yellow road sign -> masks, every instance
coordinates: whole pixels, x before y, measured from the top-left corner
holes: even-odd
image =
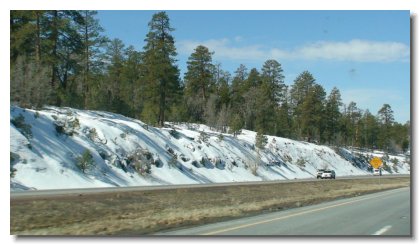
[[[382,160],[378,157],[374,157],[370,162],[371,166],[376,169],[377,169],[382,166]]]

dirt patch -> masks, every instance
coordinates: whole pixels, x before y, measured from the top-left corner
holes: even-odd
[[[392,178],[382,177],[380,182],[376,179],[316,180],[307,182],[285,183],[272,183],[253,185],[240,185],[236,186],[171,189],[172,190],[133,191],[52,197],[11,199],[11,234],[16,235],[142,235],[181,226],[187,226],[217,221],[259,213],[273,211],[314,204],[343,197],[355,196],[384,190],[410,186],[410,177]]]

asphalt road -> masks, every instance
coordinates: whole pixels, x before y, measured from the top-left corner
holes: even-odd
[[[196,184],[174,185],[143,186],[125,187],[111,187],[91,188],[69,189],[61,189],[39,190],[15,191],[11,191],[10,194],[11,198],[15,199],[20,198],[51,196],[73,195],[75,196],[83,194],[108,193],[117,192],[134,191],[157,190],[168,189],[191,188],[200,188],[211,187],[224,186],[247,185],[260,185],[276,183],[302,182],[321,181],[326,181],[321,179],[317,180],[316,178],[308,178],[304,179],[281,180],[273,181],[265,181],[243,182],[216,183],[206,184]],[[381,177],[377,176],[367,175],[361,176],[346,176],[342,177],[338,176],[337,179],[356,179],[379,178],[389,178],[408,177],[411,175],[385,175]]]
[[[242,236],[253,235],[296,235],[300,236],[305,235],[313,236],[322,235],[346,236],[350,235],[367,236],[373,235],[392,236],[411,236],[410,188],[401,188],[357,197],[327,202],[320,204],[271,213],[200,226],[186,229],[175,230],[161,233],[157,233],[154,235],[209,235],[220,236],[229,235],[233,236],[238,235]]]

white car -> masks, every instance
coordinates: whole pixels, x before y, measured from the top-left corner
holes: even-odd
[[[331,179],[335,179],[335,171],[333,170],[325,170],[321,175],[321,179],[325,179],[327,178]]]
[[[325,170],[326,169],[318,169],[316,174],[317,178],[317,179],[321,178],[322,174]]]

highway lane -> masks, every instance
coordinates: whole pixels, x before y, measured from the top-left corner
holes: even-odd
[[[346,236],[350,235],[367,236],[371,235],[394,236],[411,236],[410,188],[402,188],[351,198],[343,199],[325,203],[282,211],[211,224],[190,228],[158,233],[154,235],[212,235],[216,236],[231,235],[239,235],[243,236],[252,235],[307,235],[311,236],[324,235],[342,235]]]
[[[217,183],[203,184],[166,185],[144,186],[120,187],[112,187],[90,188],[68,189],[35,190],[17,191],[11,191],[10,196],[12,199],[49,196],[75,196],[85,194],[92,194],[122,192],[137,191],[160,190],[176,189],[185,188],[202,188],[224,186],[256,185],[272,184],[279,183],[304,182],[319,181],[328,181],[326,180],[318,180],[315,178],[309,178],[305,179],[296,179],[286,180],[266,181],[242,182]],[[344,179],[359,179],[376,178],[374,179],[383,178],[389,178],[408,177],[411,175],[386,175],[381,177],[377,176],[367,175],[361,176],[342,176],[344,177],[337,176],[337,180]]]

